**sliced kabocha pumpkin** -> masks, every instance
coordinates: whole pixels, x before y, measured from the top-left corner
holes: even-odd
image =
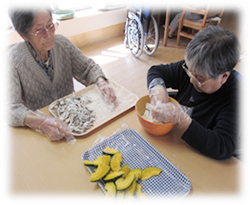
[[[125,195],[126,197],[130,197],[134,196],[135,191],[136,187],[136,181],[137,183],[136,174],[135,177],[132,183],[125,191]]]
[[[105,186],[106,187],[104,187],[107,192],[106,193],[106,197],[109,198],[114,198],[116,195],[116,187],[114,183],[112,182],[107,182]]]
[[[141,199],[145,198],[143,199],[147,198],[146,194],[142,192],[142,186],[140,184],[136,183],[135,194],[138,198],[143,198]]]
[[[114,154],[111,159],[110,164],[112,171],[116,172],[120,171],[121,167],[122,157],[121,152],[117,152],[119,153]]]
[[[93,161],[85,160],[84,159],[84,163],[83,161],[84,165],[91,166],[99,166],[97,165],[102,164],[109,165],[110,163],[110,159],[112,158],[108,155],[102,155],[104,156],[97,157],[97,159]]]
[[[110,165],[110,163],[111,157],[107,155],[104,155],[100,157],[99,161],[100,165],[101,163],[106,165]]]
[[[142,170],[138,168],[134,169],[133,168],[130,172],[131,174],[135,174],[136,175],[135,180],[136,178],[136,182],[141,176]]]
[[[146,168],[142,171],[140,179],[143,180],[149,179],[150,177],[158,175],[162,172],[162,169],[155,167],[148,167]]]
[[[101,179],[109,172],[110,168],[111,167],[105,164],[99,164],[95,172],[91,174],[90,179],[91,182],[95,182]]]
[[[117,190],[116,196],[116,200],[123,200],[125,197],[125,190]]]
[[[113,172],[112,170],[112,172],[107,174],[104,178],[104,181],[113,181],[122,176],[124,173],[123,171]]]
[[[135,175],[133,174],[128,173],[128,175],[124,178],[120,178],[115,181],[116,186],[117,190],[124,190],[128,188],[133,182],[135,178]]]
[[[134,195],[136,187],[137,180],[140,178],[142,170],[138,168],[134,169],[132,169],[129,173],[130,175],[134,175],[135,177],[132,183],[125,191],[125,195],[126,197],[128,196],[130,197]]]
[[[121,168],[121,171],[125,172],[124,173],[122,176],[124,179],[130,171],[129,165],[127,164],[125,165]]]
[[[107,147],[103,150],[103,154],[112,155],[113,155],[119,152],[118,150],[108,147]]]

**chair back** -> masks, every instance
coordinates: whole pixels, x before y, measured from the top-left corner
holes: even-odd
[[[210,25],[218,25],[220,24],[223,13],[223,9],[210,9],[210,7],[208,5],[207,7],[203,9],[201,7],[201,9],[190,7],[184,7],[183,10],[182,14],[179,21],[177,36],[177,45],[181,44],[180,43],[180,36],[188,38],[193,39],[194,35],[199,31]],[[194,20],[186,19],[184,18],[187,11],[188,12],[189,12],[202,15],[202,18],[199,20]],[[184,27],[191,29],[191,31],[192,32],[188,33],[182,30],[183,28]]]

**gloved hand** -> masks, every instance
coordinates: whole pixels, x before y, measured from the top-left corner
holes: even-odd
[[[116,100],[116,96],[114,90],[110,84],[105,80],[101,77],[99,77],[96,83],[97,86],[106,103],[112,108],[114,108]]]
[[[166,90],[166,87],[164,81],[160,78],[156,78],[152,80],[149,85],[149,96],[151,100],[151,104],[154,105],[156,105],[157,101],[162,102],[160,103],[165,103],[169,102],[169,98],[168,93]]]
[[[158,101],[156,105],[151,105],[149,109],[151,109],[152,115],[152,117],[160,122],[165,123],[173,123],[180,128],[186,127],[187,129],[190,124],[192,120],[190,116],[186,113],[185,113],[180,105],[171,102],[167,103],[162,103]]]
[[[46,115],[38,110],[34,112],[31,112],[31,114],[27,115],[23,124],[38,132],[45,135],[49,140],[54,141],[58,141],[64,138],[65,137],[67,141],[67,142],[72,144],[76,142],[76,141],[74,137],[71,133],[71,131],[67,124],[60,120],[61,119],[51,117]]]
[[[165,103],[169,102],[169,98],[168,94],[166,90],[166,88],[165,88],[161,85],[156,85],[151,89],[149,91],[149,95],[151,102],[149,102],[153,105],[155,105],[158,103],[156,102]]]

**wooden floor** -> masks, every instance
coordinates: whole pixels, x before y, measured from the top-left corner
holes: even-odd
[[[115,81],[126,88],[130,90],[140,97],[148,94],[146,82],[147,72],[150,67],[154,65],[162,64],[167,63],[178,61],[184,59],[185,48],[164,47],[161,42],[154,56],[149,56],[144,52],[139,58],[135,58],[125,46],[123,43],[124,37],[122,36],[120,37],[114,38],[101,44],[95,45],[90,47],[86,47],[81,49],[84,54],[89,57],[93,58],[95,62],[99,64],[102,68],[104,73],[108,79]],[[134,84],[127,84],[127,78],[133,79]],[[80,89],[81,85],[78,84],[74,86],[76,90]],[[136,88],[143,84],[144,89],[142,90]]]
[[[180,46],[176,46],[176,38],[168,39],[168,47],[163,46],[162,42],[163,32],[164,32],[163,27],[160,27],[160,37],[161,35],[159,46],[157,50],[153,56],[149,56],[144,52],[139,58],[135,58],[125,46],[123,43],[124,39],[124,35],[113,37],[101,43],[95,44],[85,47],[81,48],[82,52],[87,56],[93,58],[102,68],[104,73],[108,79],[115,81],[126,88],[133,92],[140,97],[148,94],[146,82],[147,72],[150,67],[154,65],[163,64],[179,61],[184,59],[184,57],[186,46],[190,40],[189,39],[181,38]],[[224,12],[224,18],[221,24],[222,27],[228,29],[233,32],[239,37],[239,30],[238,25],[239,17],[237,12]],[[82,88],[81,84],[75,83],[75,89],[76,91]],[[127,84],[127,79],[132,77],[133,84]],[[144,90],[138,89],[139,85],[143,85]],[[240,71],[239,64],[236,68],[236,70]]]

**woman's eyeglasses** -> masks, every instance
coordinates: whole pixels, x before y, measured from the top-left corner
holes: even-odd
[[[54,32],[58,27],[60,25],[56,22],[57,23],[53,23],[46,27],[48,28],[39,30],[35,33],[32,33],[30,34],[39,38],[41,38],[48,32]]]
[[[189,78],[193,78],[194,82],[196,83],[199,88],[201,87],[209,81],[210,79],[207,80],[203,82],[201,82],[189,71],[187,67],[186,63],[185,61],[182,65],[182,67],[185,71],[189,77]]]

